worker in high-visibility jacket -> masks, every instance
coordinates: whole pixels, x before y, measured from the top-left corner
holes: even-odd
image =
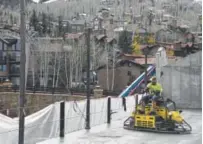
[[[151,81],[147,86],[145,90],[145,92],[149,93],[150,94],[145,96],[141,99],[142,103],[142,111],[144,111],[145,106],[151,98],[152,100],[152,110],[153,112],[156,106],[156,102],[160,97],[163,90],[161,84],[158,83],[156,77],[152,77]]]

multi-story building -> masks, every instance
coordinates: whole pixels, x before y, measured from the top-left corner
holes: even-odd
[[[66,27],[66,32],[69,33],[79,33],[84,32],[85,27],[86,23],[86,21],[82,19],[83,20],[79,19],[74,19],[72,20],[63,20],[63,25],[67,26]]]
[[[8,79],[14,84],[12,85],[19,85],[20,81],[20,40],[19,38],[1,37],[0,38],[0,82],[2,82]]]

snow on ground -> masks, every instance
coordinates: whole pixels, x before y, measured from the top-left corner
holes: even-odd
[[[187,122],[191,125],[193,129],[191,134],[180,135],[174,134],[161,134],[149,132],[133,131],[123,129],[123,122],[125,119],[114,121],[113,120],[111,125],[104,124],[99,126],[92,127],[90,131],[82,130],[77,132],[71,133],[66,135],[64,139],[56,138],[45,141],[37,144],[91,144],[143,144],[193,144],[191,143],[197,144],[201,144],[202,142],[202,111],[198,110],[185,110],[182,114]]]
[[[39,3],[41,1],[39,0],[31,0],[34,2]]]
[[[50,0],[43,3],[51,3],[59,0]]]
[[[43,3],[50,3],[55,1],[59,1],[57,0],[49,0]],[[32,0],[33,2],[38,3],[41,1],[39,0]]]

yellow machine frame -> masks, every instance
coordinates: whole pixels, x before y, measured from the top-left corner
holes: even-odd
[[[155,116],[151,116],[147,115],[136,114],[135,117],[136,122],[135,120],[135,126],[138,127],[153,128],[155,128]]]
[[[138,104],[138,96],[136,96],[136,103],[135,110],[131,115],[129,118],[124,121],[124,127],[125,129],[134,130],[143,130],[156,132],[173,133],[189,133],[192,131],[192,127],[185,121],[181,115],[182,110],[176,110],[176,107],[175,102],[171,101],[173,100],[168,99],[165,101],[163,102],[169,102],[173,104],[174,108],[175,109],[171,110],[165,105],[166,104],[157,106],[155,109],[156,114],[155,115],[151,115],[152,107],[150,104],[145,106],[145,109],[144,114],[142,111],[138,111],[142,108],[141,104]]]
[[[135,126],[139,127],[154,128],[155,128],[155,123],[156,119],[155,116],[151,115],[147,115],[150,113],[151,109],[151,107],[149,106],[145,106],[145,113],[147,114],[138,114],[138,113],[137,111],[134,115],[133,113],[133,117],[135,117]],[[156,110],[157,114],[163,118],[163,119],[167,119],[168,111],[165,107],[158,107]],[[139,106],[138,105],[136,109],[138,109],[141,107]]]

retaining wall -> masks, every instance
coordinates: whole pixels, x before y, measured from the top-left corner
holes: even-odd
[[[192,108],[197,109],[202,108],[202,66],[201,62],[202,56],[201,52],[197,52],[199,53],[192,54],[178,61],[174,64],[168,65],[161,67],[159,72],[162,71],[164,76],[160,77],[160,81],[163,87],[164,91],[163,93],[165,97],[171,98],[172,100],[176,102],[178,108]]]

